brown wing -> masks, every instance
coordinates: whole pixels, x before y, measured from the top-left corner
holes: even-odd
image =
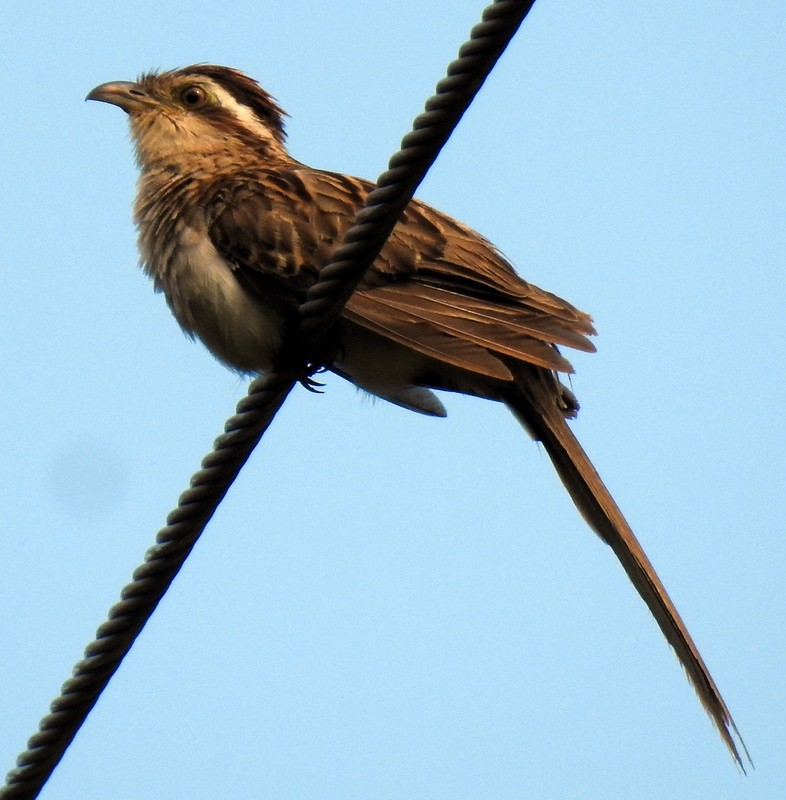
[[[489,377],[510,381],[511,374],[497,354],[562,372],[573,371],[554,345],[561,345],[587,351],[595,350],[587,336],[595,333],[589,317],[566,302],[522,280],[487,239],[418,200],[408,206],[381,253],[346,306],[343,318],[431,357]],[[298,166],[238,176],[227,184],[209,210],[211,240],[224,257],[236,266],[238,278],[255,292],[295,308],[324,266],[372,186],[355,178]]]

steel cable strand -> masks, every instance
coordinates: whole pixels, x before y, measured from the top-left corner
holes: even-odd
[[[216,439],[213,450],[203,459],[200,470],[193,475],[188,489],[181,494],[177,507],[167,516],[167,525],[156,535],[156,543],[146,552],[144,563],[135,570],[132,581],[121,590],[121,600],[110,609],[107,620],[98,628],[95,640],[86,647],[84,658],[74,666],[72,677],[65,682],[58,697],[51,703],[50,712],[39,722],[39,731],[30,738],[26,750],[17,758],[17,767],[8,774],[6,785],[0,791],[2,800],[36,797],[130,648],[182,566],[199,536],[294,384],[291,378],[273,375],[252,381],[248,394],[238,403],[236,413],[226,422],[224,433]]]
[[[144,559],[96,634],[44,718],[0,790],[0,800],[34,800],[165,593],[234,480],[296,382],[291,375],[273,374],[254,380],[210,452],[195,473]],[[458,59],[449,65],[448,76],[437,85],[437,94],[426,102],[426,111],[415,119],[412,132],[402,139],[402,149],[391,158],[389,166],[331,260],[301,306],[301,333],[308,344],[330,326],[370,263],[376,258],[401,212],[534,2],[498,0],[484,10],[482,22],[473,28],[470,41],[461,47]]]

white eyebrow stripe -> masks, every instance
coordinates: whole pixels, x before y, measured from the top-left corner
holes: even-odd
[[[237,101],[233,95],[221,86],[209,79],[203,79],[199,81],[207,87],[222,107],[229,111],[250,131],[262,139],[270,141],[277,141],[275,136],[268,126],[260,121],[251,108]]]

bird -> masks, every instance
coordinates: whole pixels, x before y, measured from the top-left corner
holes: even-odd
[[[286,149],[285,112],[260,84],[240,70],[208,63],[144,74],[136,80],[102,83],[86,98],[115,105],[127,113],[140,174],[134,210],[142,268],[164,296],[177,322],[189,337],[200,339],[219,361],[241,374],[264,375],[285,368],[286,338],[298,329],[298,308],[374,185],[359,178],[305,166]],[[582,517],[613,552],[675,652],[699,698],[741,770],[750,757],[733,718],[683,620],[633,532],[568,423],[578,413],[579,402],[561,378],[574,370],[561,349],[594,352],[590,336],[596,334],[591,317],[566,301],[525,281],[496,247],[479,233],[423,202],[413,198],[322,344],[323,366],[375,396],[415,412],[440,417],[447,413],[435,389],[503,402],[531,437],[543,446]]]

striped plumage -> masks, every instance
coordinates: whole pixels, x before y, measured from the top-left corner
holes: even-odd
[[[221,361],[240,372],[257,373],[275,369],[285,334],[296,322],[297,307],[354,217],[371,185],[359,179],[306,167],[286,153],[282,110],[257,83],[235,69],[201,64],[170,72],[146,74],[135,83],[110,83],[96,88],[88,97],[118,105],[128,112],[141,173],[135,211],[144,268],[165,296],[178,322],[189,334],[198,336]],[[739,765],[744,748],[727,707],[686,628],[636,538],[566,422],[579,407],[557,375],[573,371],[557,346],[591,351],[592,319],[565,301],[524,281],[486,238],[420,201],[412,201],[348,304],[325,347],[329,368],[371,393],[415,411],[440,416],[446,412],[432,389],[456,391],[504,402],[534,438],[542,442],[580,513],[614,552],[678,656],[702,702]]]

